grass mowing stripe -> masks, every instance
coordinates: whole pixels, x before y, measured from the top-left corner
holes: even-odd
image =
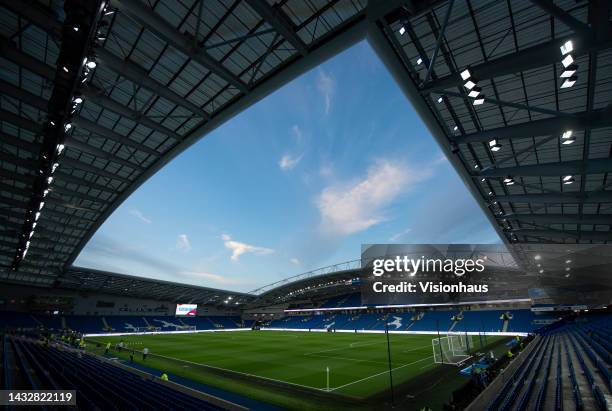
[[[366,377],[356,381],[337,387],[330,389],[330,391],[334,391],[363,381],[379,376],[390,372],[387,370],[380,373]],[[428,357],[415,361],[411,363],[405,364],[401,366],[394,368],[391,369],[391,372],[395,371],[395,370],[403,368],[409,365],[412,365],[430,358],[433,358],[433,355]]]

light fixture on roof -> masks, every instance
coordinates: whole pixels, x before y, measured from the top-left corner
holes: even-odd
[[[473,101],[473,105],[475,106],[477,105],[481,105],[483,104],[485,100],[483,95],[482,95],[478,97]]]
[[[80,26],[76,25],[74,26],[73,27],[73,31],[77,32],[79,31],[79,27]]]
[[[29,237],[27,237],[31,239],[35,232],[33,229],[29,234]]]
[[[569,271],[572,269],[570,267],[566,267],[565,270],[565,271]]]
[[[563,177],[563,184],[566,185],[572,184],[575,180],[573,176],[571,175],[567,175]]]
[[[44,208],[45,202],[43,201],[41,201],[39,205],[39,211],[42,210],[43,206]]]
[[[453,131],[457,131],[458,130],[458,126],[456,124],[453,128]]]
[[[439,96],[437,100],[438,103],[442,103],[444,99],[443,100],[443,96]]]
[[[416,62],[417,65],[421,65],[423,61],[421,57],[419,57]]]
[[[573,59],[572,55],[568,55],[560,62],[563,64],[564,68],[566,68],[573,64],[574,63],[574,59]]]
[[[577,65],[573,64],[572,64],[565,68],[565,70],[561,73],[560,78],[567,78],[571,77],[576,74],[578,67]]]
[[[481,180],[481,182],[485,182],[486,180],[487,179],[483,177]]]
[[[562,144],[567,145],[572,144],[576,139],[573,135],[573,131],[571,130],[568,130],[564,131],[561,137]]]
[[[461,77],[464,81],[470,78],[471,76],[471,71],[470,73],[469,69],[464,69],[460,74]]]
[[[498,143],[494,138],[493,140],[489,141],[489,146],[491,151],[495,152],[500,150],[502,147],[502,145]]]
[[[406,28],[402,25],[399,30],[399,34],[403,36],[405,34],[406,30]]]
[[[577,80],[577,76],[572,76],[568,78],[562,83],[561,88],[569,88],[573,86],[576,82]]]
[[[97,65],[97,63],[92,59],[88,59],[87,64],[86,62],[86,67],[90,69],[94,69]]]
[[[469,90],[473,89],[476,85],[476,83],[471,80],[467,80],[464,84],[464,87]]]
[[[507,185],[514,185],[515,183],[513,177],[509,176],[502,181]]]
[[[468,96],[474,98],[478,97],[482,91],[482,89],[478,87],[474,87],[469,91]]]
[[[44,198],[48,195],[49,191],[49,189],[45,189],[43,192],[43,198]]]
[[[573,51],[573,43],[571,40],[567,40],[560,48],[561,54],[564,55],[565,55]]]
[[[47,179],[47,183],[50,184],[53,182],[53,177],[51,176],[50,175]]]
[[[65,145],[63,144],[58,144],[57,147],[57,152],[59,156],[63,151],[65,149]]]
[[[51,172],[54,173],[57,168],[58,166],[59,168],[59,163],[54,163],[52,166]]]
[[[39,221],[38,220],[41,214],[41,212],[36,212],[35,217],[35,221]]]
[[[70,130],[72,128],[72,124],[70,123],[66,123],[64,127],[64,128],[66,132]]]
[[[76,96],[73,98],[73,102],[76,104],[80,104],[84,101],[83,100],[81,96]]]
[[[64,72],[68,73],[69,71],[69,69],[65,66],[62,67],[62,68]]]
[[[569,264],[573,261],[569,259],[564,262],[567,264]]]
[[[539,271],[540,274],[544,273],[544,271],[545,270],[541,269]]]

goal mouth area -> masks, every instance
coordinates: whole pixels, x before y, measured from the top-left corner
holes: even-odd
[[[471,352],[474,347],[473,338],[469,335],[448,335],[432,339],[433,362],[437,364],[446,364],[460,366],[473,357]]]

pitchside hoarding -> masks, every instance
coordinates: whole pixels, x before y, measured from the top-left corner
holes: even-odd
[[[176,307],[176,311],[175,315],[178,316],[196,316],[197,312],[197,304],[177,304]]]

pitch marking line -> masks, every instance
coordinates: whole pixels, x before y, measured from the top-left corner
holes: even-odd
[[[383,372],[379,373],[360,379],[343,385],[330,389],[329,391],[334,391],[354,384],[382,375],[383,375],[390,372],[388,370]],[[433,358],[433,355],[428,357],[397,367],[392,369],[391,371],[394,371],[405,367],[411,365],[424,361],[428,359]]]
[[[386,362],[376,361],[372,360],[358,359],[347,357],[342,357],[332,356],[317,354],[303,354],[306,355],[321,358],[325,358],[335,360],[343,360],[357,362],[366,362],[370,363],[386,365],[387,364]]]

